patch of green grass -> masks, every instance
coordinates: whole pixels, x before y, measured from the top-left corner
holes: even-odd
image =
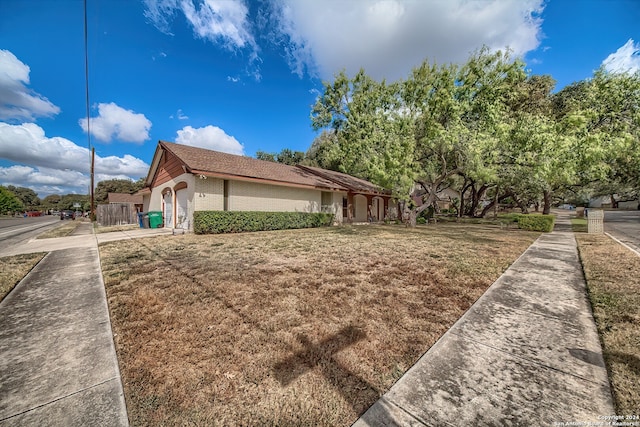
[[[574,232],[585,233],[588,231],[587,228],[587,219],[583,218],[573,218],[571,219],[572,231]]]
[[[0,301],[2,301],[5,297],[24,277],[44,256],[44,253],[36,253],[34,254],[26,254],[0,258]]]

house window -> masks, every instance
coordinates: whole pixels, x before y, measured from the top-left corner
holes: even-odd
[[[333,197],[331,192],[322,192],[321,195],[321,211],[324,212],[328,212],[332,213],[333,211],[333,205],[332,201]]]
[[[346,218],[348,217],[348,201],[347,197],[343,197],[343,217]]]
[[[223,195],[224,199],[223,204],[223,210],[228,212],[229,208],[229,199],[228,201],[229,195],[229,182],[228,180],[224,180],[223,185]]]

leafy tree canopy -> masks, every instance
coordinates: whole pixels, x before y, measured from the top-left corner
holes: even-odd
[[[262,151],[256,151],[256,159],[280,163],[290,165],[294,165],[302,163],[305,158],[305,153],[301,151],[294,151],[290,149],[286,148],[277,153],[270,153]]]
[[[6,187],[0,185],[0,214],[4,215],[18,211],[24,210],[24,205],[20,199],[11,191]]]
[[[639,192],[640,183],[640,74],[619,74],[598,70],[591,79],[573,84],[554,94],[555,82],[551,76],[528,75],[522,60],[511,58],[508,52],[492,52],[485,47],[472,55],[464,65],[437,65],[426,61],[414,69],[406,79],[393,82],[375,81],[363,69],[351,78],[341,71],[332,82],[324,82],[324,90],[311,110],[312,128],[323,131],[308,150],[306,162],[352,174],[390,189],[410,209],[413,217],[434,203],[438,192],[447,187],[453,187],[461,193],[458,210],[475,216],[478,212],[480,199],[492,198],[494,204],[506,198],[513,200],[526,211],[531,204],[538,205],[541,200],[547,214],[554,196],[589,186]],[[422,203],[412,204],[415,199],[421,199]]]
[[[22,203],[26,209],[37,209],[41,202],[35,191],[29,188],[23,187],[16,187],[12,185],[5,187],[14,194]]]

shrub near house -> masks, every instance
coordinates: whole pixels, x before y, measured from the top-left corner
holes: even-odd
[[[261,212],[199,211],[194,213],[194,232],[197,234],[210,234],[255,231],[261,231],[319,227],[331,225],[333,218],[333,214],[323,213],[285,212]]]
[[[551,215],[525,214],[517,216],[517,222],[520,229],[531,231],[551,232],[553,230],[555,221],[555,217]]]

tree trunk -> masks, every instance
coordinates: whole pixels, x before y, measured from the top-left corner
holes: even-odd
[[[410,209],[408,213],[408,217],[406,225],[409,227],[415,228],[417,225],[417,209]]]
[[[544,200],[543,213],[545,215],[549,215],[551,210],[551,192],[548,190],[544,190],[543,193],[543,202]]]
[[[460,203],[457,215],[458,219],[462,217],[464,213],[464,200],[465,200],[464,196],[470,184],[467,183],[467,179],[465,176],[464,180],[461,193],[460,194]]]
[[[484,184],[480,186],[480,188],[476,191],[475,192],[475,187],[473,187],[474,192],[472,200],[472,205],[470,209],[470,216],[473,217],[477,217],[476,214],[480,201],[486,192],[488,186]]]
[[[469,187],[471,194],[470,193],[469,205],[466,210],[465,214],[468,216],[473,217],[475,207],[475,203],[476,191],[475,184],[472,180]]]
[[[489,211],[495,207],[496,209],[498,204],[507,198],[511,196],[511,193],[508,192],[498,197],[497,202],[494,198],[487,206],[486,205],[479,216],[481,218],[483,218]]]

